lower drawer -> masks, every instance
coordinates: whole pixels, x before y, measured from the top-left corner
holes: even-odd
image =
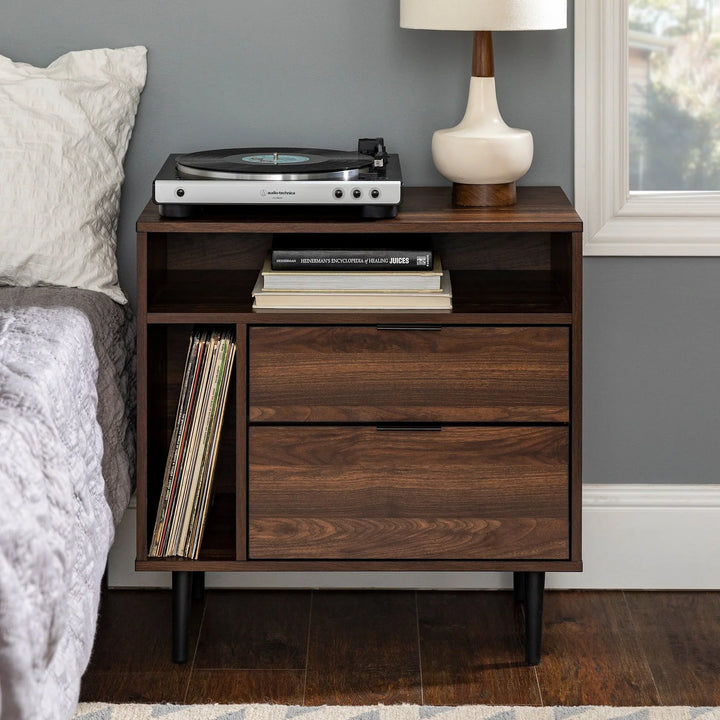
[[[252,426],[249,430],[249,559],[439,559],[539,559],[558,560],[570,558],[568,427],[445,427],[435,430],[378,429],[371,427]]]

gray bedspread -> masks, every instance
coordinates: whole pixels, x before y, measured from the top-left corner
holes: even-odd
[[[134,460],[134,324],[128,309],[99,294],[88,291],[53,288],[0,288],[0,717],[4,720],[59,720],[72,717],[79,691],[80,680],[89,660],[96,624],[101,580],[114,531],[128,503],[132,491]]]

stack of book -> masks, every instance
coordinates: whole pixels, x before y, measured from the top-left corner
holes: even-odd
[[[440,259],[431,250],[383,249],[338,249],[274,248],[266,260],[253,289],[254,307],[264,309],[452,309],[452,296],[449,273],[443,270]]]
[[[153,557],[176,556],[197,559],[211,499],[213,477],[219,439],[229,387],[236,346],[232,330],[202,329],[193,331],[189,345],[174,427],[164,475],[162,491],[149,553]]]

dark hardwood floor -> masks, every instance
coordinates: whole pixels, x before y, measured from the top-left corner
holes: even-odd
[[[170,593],[166,591],[112,591],[103,592],[99,625],[91,662],[83,680],[80,700],[118,702],[228,703],[269,702],[297,705],[403,703],[434,705],[481,704],[555,705],[720,705],[720,592],[546,592],[543,655],[538,667],[525,667],[522,612],[508,592],[312,591],[207,591],[204,600],[194,602],[190,633],[190,661],[179,666],[170,662]]]

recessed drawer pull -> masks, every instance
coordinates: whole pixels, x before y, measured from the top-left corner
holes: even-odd
[[[378,424],[376,427],[377,431],[391,431],[414,432],[438,432],[442,430],[442,425],[435,423],[427,423],[423,424]]]
[[[379,324],[376,326],[378,330],[399,331],[441,331],[443,326],[438,325],[394,324]]]

